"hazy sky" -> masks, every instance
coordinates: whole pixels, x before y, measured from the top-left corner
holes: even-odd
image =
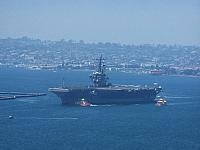
[[[200,0],[0,0],[0,38],[13,37],[19,37],[26,36],[35,38],[55,40],[65,39],[84,40],[87,42],[117,42],[131,44],[153,43],[158,44],[158,43],[190,45],[200,45]]]

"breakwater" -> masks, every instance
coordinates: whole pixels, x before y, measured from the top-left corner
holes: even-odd
[[[35,97],[41,96],[45,96],[47,94],[45,93],[30,93],[16,92],[0,92],[0,100],[13,100],[19,98]]]

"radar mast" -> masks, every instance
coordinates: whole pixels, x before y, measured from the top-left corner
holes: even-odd
[[[102,60],[105,60],[102,58],[102,54],[99,59],[98,58],[99,62],[98,67],[96,71],[92,73],[94,74],[90,75],[90,79],[92,80],[93,84],[92,86],[95,87],[107,87],[111,85],[112,84],[107,83],[107,82],[109,78],[106,76],[105,71],[105,65],[104,65]]]

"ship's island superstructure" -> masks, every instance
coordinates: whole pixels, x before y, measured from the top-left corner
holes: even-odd
[[[110,83],[108,83],[108,78],[105,73],[105,66],[103,63],[102,55],[99,60],[98,66],[97,70],[90,75],[90,78],[93,84],[91,86],[75,87],[65,87],[53,88],[49,88],[49,91],[55,93],[61,99],[62,103],[62,104],[69,105],[74,105],[81,101],[81,99],[85,99],[88,102],[92,104],[102,105],[103,104],[131,104],[148,103],[152,103],[156,97],[157,94],[161,92],[162,88],[157,84],[152,85],[154,86],[145,86],[123,85],[113,85]]]

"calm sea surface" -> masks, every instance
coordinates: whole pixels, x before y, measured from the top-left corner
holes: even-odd
[[[200,78],[160,76],[136,75],[129,73],[118,73],[116,72],[108,73],[111,79],[111,82],[123,84],[150,84],[157,82],[161,84],[164,91],[161,95],[166,96],[169,103],[168,106],[157,107],[153,104],[118,106],[73,107],[63,106],[60,101],[55,95],[48,93],[47,89],[50,87],[60,86],[64,76],[66,85],[89,85],[88,75],[92,72],[86,71],[34,71],[18,69],[0,69],[0,91],[40,92],[46,92],[47,96],[22,99],[18,99],[13,101],[0,101],[0,150],[78,150],[134,150],[200,150]],[[15,117],[13,119],[8,119],[9,114]]]

